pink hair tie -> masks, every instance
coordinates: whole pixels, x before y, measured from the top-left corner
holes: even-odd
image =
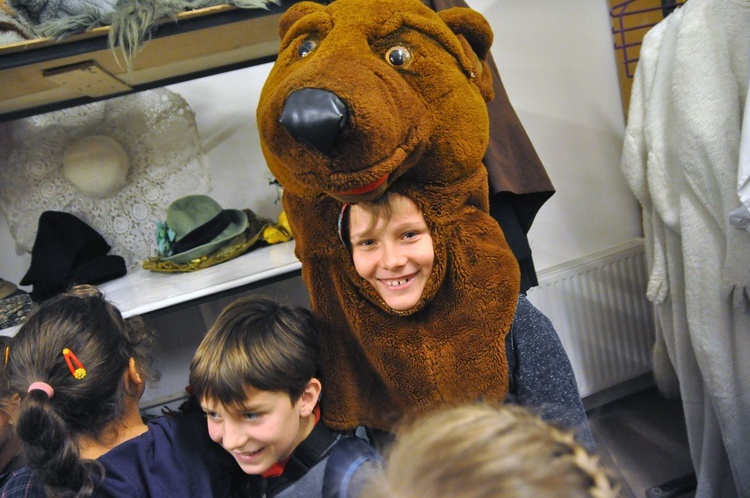
[[[54,389],[48,384],[44,382],[33,382],[29,387],[27,391],[29,393],[34,390],[40,390],[47,394],[48,398],[52,398],[54,394]]]

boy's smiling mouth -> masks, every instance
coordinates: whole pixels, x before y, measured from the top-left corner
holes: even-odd
[[[409,283],[416,275],[416,273],[410,275],[404,276],[397,278],[392,278],[388,279],[382,278],[378,280],[388,288],[395,289],[403,286]]]
[[[257,459],[257,456],[262,452],[264,448],[252,451],[245,451],[241,452],[237,451],[233,452],[236,459],[240,461],[249,463]]]

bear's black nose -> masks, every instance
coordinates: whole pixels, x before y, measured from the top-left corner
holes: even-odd
[[[341,131],[345,129],[348,119],[346,106],[337,95],[326,90],[311,88],[304,88],[293,92],[287,98],[279,121],[295,138],[312,146],[324,154],[328,155]]]

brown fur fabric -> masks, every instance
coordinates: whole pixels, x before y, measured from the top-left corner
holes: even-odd
[[[390,431],[403,415],[417,415],[435,406],[478,398],[501,400],[507,395],[508,377],[504,341],[514,316],[519,283],[518,265],[496,221],[488,215],[487,174],[482,162],[489,131],[486,101],[492,98],[492,78],[486,63],[493,32],[481,14],[463,7],[436,13],[417,0],[337,0],[326,7],[307,1],[293,5],[281,19],[282,48],[261,94],[257,115],[262,148],[271,171],[284,187],[283,204],[295,236],[304,279],[311,296],[312,310],[320,325],[324,370],[323,417],[333,428],[348,429],[361,424]],[[397,312],[388,307],[355,271],[348,252],[338,239],[337,218],[343,202],[358,202],[378,195],[386,188],[408,195],[421,207],[432,232],[436,253],[435,266],[419,304],[406,312]],[[406,47],[413,57],[408,65],[390,56],[392,47]]]

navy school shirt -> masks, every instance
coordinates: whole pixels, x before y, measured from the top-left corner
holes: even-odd
[[[117,446],[97,459],[105,467],[105,477],[93,495],[97,497],[134,498],[146,497],[173,498],[197,497],[204,498],[240,496],[237,492],[246,476],[230,455],[208,437],[205,418],[196,412],[174,417],[164,416],[148,422],[148,431]],[[11,498],[33,498],[45,496],[41,479],[29,467],[23,467],[11,474],[0,492],[0,497]]]
[[[233,495],[232,487],[245,476],[230,454],[208,438],[205,417],[197,413],[186,413],[175,417],[167,416],[157,418],[148,423],[149,429],[146,433],[123,443],[98,458],[105,468],[105,477],[96,496],[140,498],[153,497],[227,497]]]

